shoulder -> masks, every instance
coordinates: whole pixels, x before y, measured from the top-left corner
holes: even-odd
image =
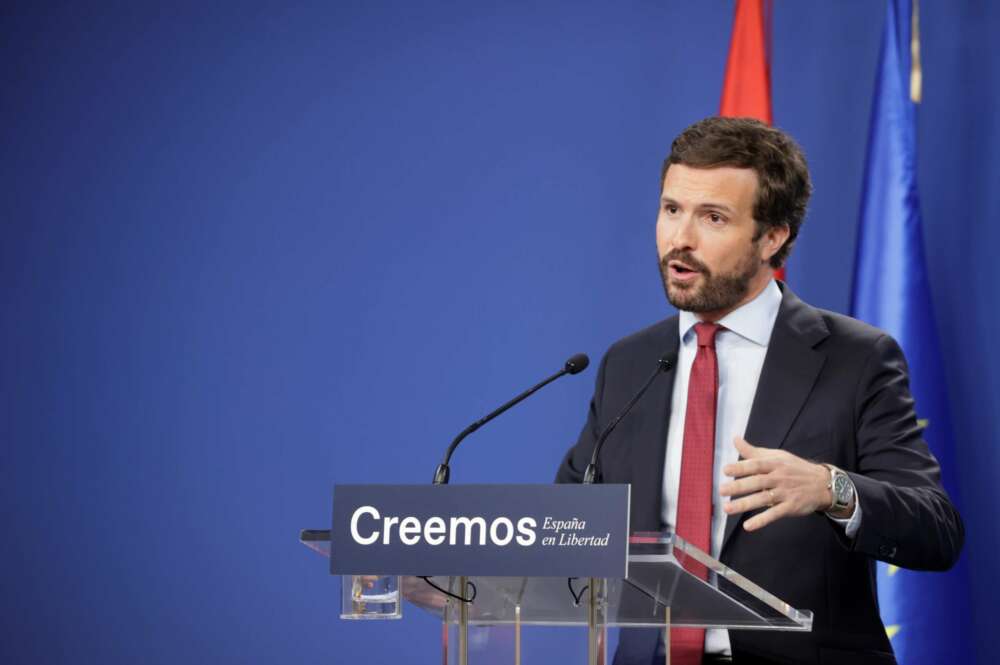
[[[678,337],[678,317],[675,315],[646,327],[616,341],[609,347],[606,356],[619,361],[629,358],[650,359],[654,362],[665,353],[676,350]]]
[[[637,381],[640,381],[655,368],[657,362],[663,355],[676,352],[678,345],[678,317],[675,315],[646,327],[614,342],[607,350],[602,360],[600,370],[605,382],[615,385],[630,386]]]
[[[890,381],[907,381],[908,367],[902,349],[892,335],[877,327],[844,314],[813,307],[802,302],[789,293],[794,301],[786,314],[787,302],[783,302],[782,312],[776,325],[775,333],[782,328],[780,337],[787,342],[791,338],[795,338],[823,355],[829,376],[836,376],[855,385],[857,390],[864,392],[865,386],[874,382],[880,384]]]
[[[884,339],[890,340],[891,336],[885,331],[855,318],[835,312],[816,308],[817,313],[823,320],[830,332],[831,342],[857,349],[872,349]]]
[[[807,341],[810,346],[828,353],[839,353],[866,356],[878,349],[887,347],[898,348],[896,342],[886,331],[852,317],[832,311],[812,306],[799,299],[790,289],[783,285],[783,300],[775,328]]]

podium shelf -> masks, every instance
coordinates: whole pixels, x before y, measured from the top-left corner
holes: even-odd
[[[564,577],[467,577],[467,595],[462,596],[459,576],[400,576],[401,595],[408,603],[439,617],[446,623],[459,623],[463,604],[468,625],[590,626],[593,621],[592,602],[602,625],[610,627],[649,627],[678,626],[751,630],[810,631],[813,619],[812,612],[792,607],[679,537],[668,533],[635,534],[629,539],[628,576],[623,579],[570,578]],[[329,531],[306,530],[300,534],[300,542],[325,556],[331,556]]]

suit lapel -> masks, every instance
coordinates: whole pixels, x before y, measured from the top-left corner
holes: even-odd
[[[785,446],[787,434],[806,401],[825,361],[825,355],[813,347],[830,334],[819,312],[801,301],[785,286],[779,282],[783,292],[782,301],[768,347],[757,388],[744,438],[754,445],[778,448]],[[737,526],[746,514],[728,516],[725,525],[722,549],[726,546]]]
[[[632,467],[631,471],[636,523],[632,525],[632,530],[658,531],[661,527],[661,513],[663,478],[667,432],[670,415],[676,360],[673,368],[660,376],[636,406],[637,413],[631,416],[643,426],[633,441]],[[655,365],[656,359],[666,352],[678,352],[679,338],[677,317],[671,317],[661,346],[649,361],[650,372]]]

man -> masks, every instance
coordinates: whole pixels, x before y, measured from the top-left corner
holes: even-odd
[[[587,422],[577,444],[568,452],[557,474],[558,482],[580,482],[599,433],[636,392],[664,352],[677,352],[676,369],[658,380],[606,442],[599,463],[604,482],[632,484],[631,523],[633,531],[672,530],[791,605],[814,612],[813,630],[807,633],[676,629],[671,632],[671,662],[894,663],[894,657],[878,613],[874,566],[876,559],[912,569],[944,570],[955,563],[965,537],[961,519],[941,487],[938,465],[922,438],[909,389],[906,364],[898,345],[887,334],[856,320],[808,306],[771,275],[786,259],[803,220],[811,188],[806,162],[798,145],[784,133],[751,119],[710,118],[694,124],[677,137],[664,164],[656,240],[666,297],[681,313],[613,344],[602,361]],[[653,630],[622,630],[616,663],[663,662],[663,638]]]

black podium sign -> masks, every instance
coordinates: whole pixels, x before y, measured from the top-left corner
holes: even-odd
[[[471,575],[557,577],[627,577],[629,518],[629,485],[337,485],[334,489],[331,573],[339,575]]]

